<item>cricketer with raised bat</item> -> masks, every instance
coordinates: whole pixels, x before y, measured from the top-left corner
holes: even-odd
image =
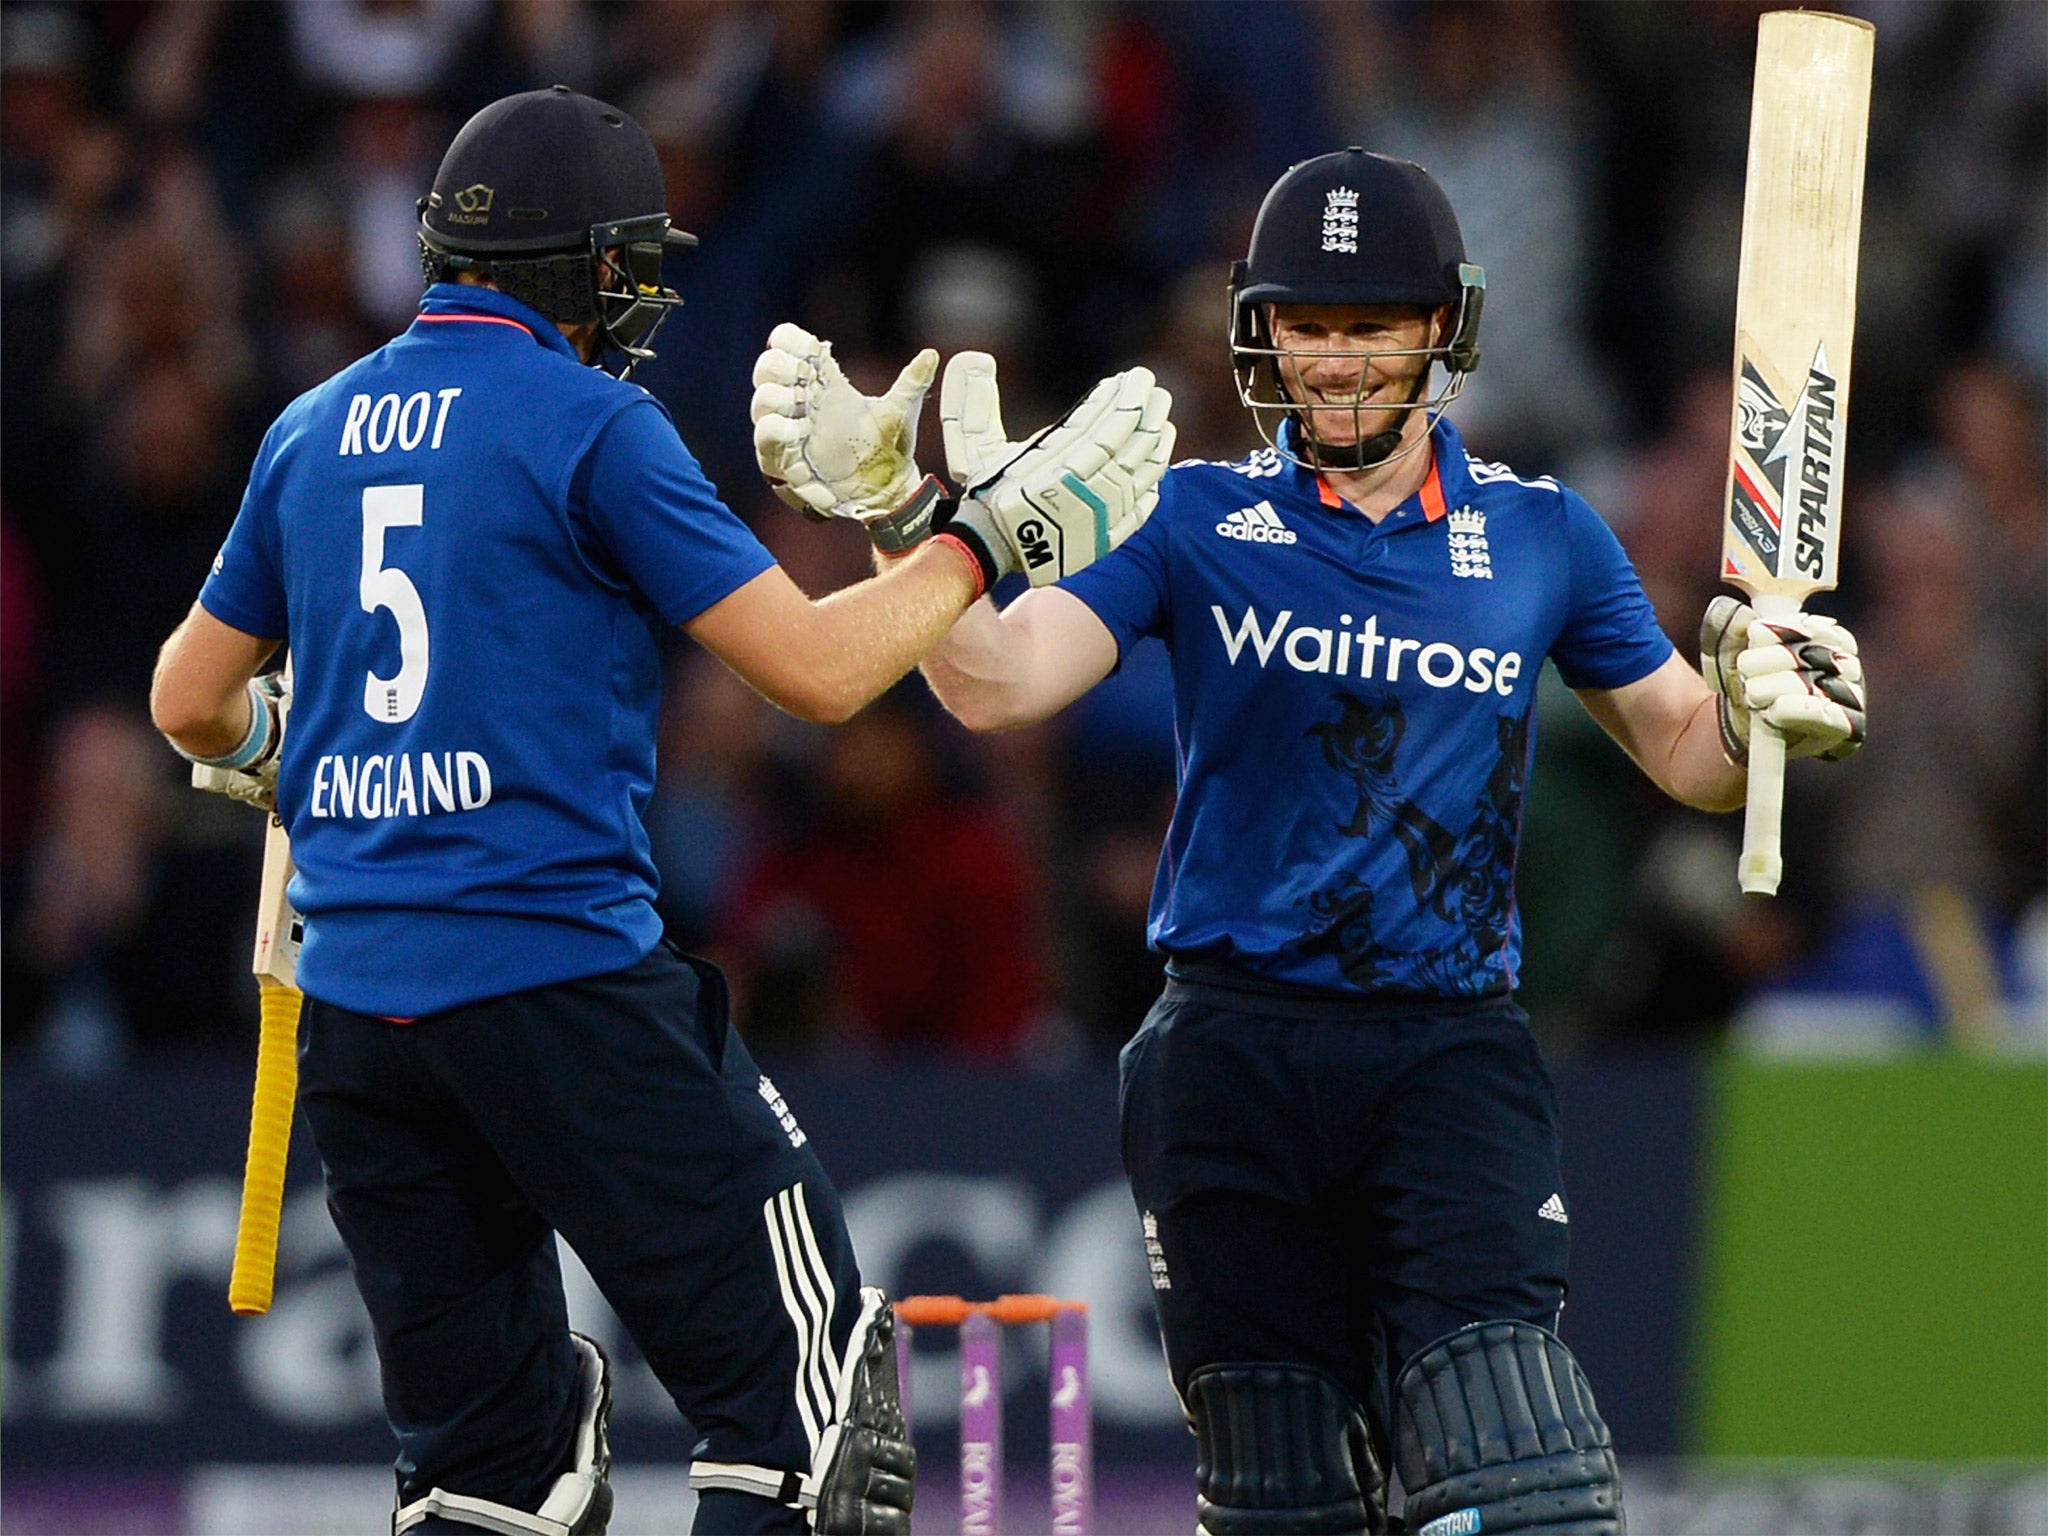
[[[1845,756],[1862,740],[1863,696],[1854,640],[1831,620],[1801,612],[1766,626],[1729,598],[1705,616],[1704,679],[1659,631],[1630,564],[1600,515],[1567,487],[1471,456],[1445,413],[1478,360],[1483,273],[1468,262],[1451,204],[1422,167],[1352,148],[1297,164],[1270,189],[1230,286],[1229,351],[1244,402],[1270,445],[1235,463],[1181,462],[1166,474],[1155,514],[1114,552],[1009,604],[976,603],[923,667],[944,705],[976,731],[1045,720],[1099,683],[1142,636],[1159,636],[1172,654],[1179,797],[1154,887],[1148,937],[1166,962],[1166,989],[1122,1055],[1122,1148],[1149,1256],[1170,1371],[1197,1437],[1199,1527],[1212,1534],[1385,1531],[1387,1465],[1399,1468],[1410,1531],[1623,1530],[1619,1473],[1589,1386],[1560,1334],[1570,1231],[1554,1093],[1514,994],[1521,942],[1513,886],[1539,673],[1546,659],[1659,788],[1688,805],[1722,811],[1742,803],[1744,744],[1758,716],[1784,735],[1794,755]],[[1005,461],[993,367],[962,356],[949,365],[940,403],[953,475],[969,482]],[[757,391],[762,465],[774,478],[805,424]],[[790,371],[771,354],[758,378]]]
[[[419,209],[426,297],[406,332],[290,405],[264,439],[237,519],[192,612],[164,646],[151,701],[158,726],[193,760],[248,775],[269,773],[299,868],[290,896],[304,916],[300,1101],[323,1161],[329,1202],[371,1319],[398,1453],[394,1532],[601,1533],[608,1519],[608,1367],[598,1347],[568,1330],[555,1235],[568,1239],[700,1437],[692,1470],[699,1532],[907,1532],[914,1463],[898,1402],[889,1306],[860,1281],[836,1192],[792,1113],[732,1029],[717,968],[662,943],[647,833],[663,636],[678,625],[776,704],[810,720],[839,721],[901,678],[998,574],[1028,558],[1012,490],[1054,477],[1121,537],[1144,520],[1168,455],[1164,395],[1141,370],[1111,380],[968,507],[900,472],[937,355],[923,353],[876,403],[838,382],[829,469],[907,513],[920,547],[882,575],[814,602],[722,503],[650,394],[595,364],[643,358],[677,294],[661,285],[663,250],[695,241],[672,228],[656,149],[634,121],[607,105],[558,86],[496,101],[459,131]],[[275,692],[256,675],[288,635],[297,679],[281,757]],[[1093,543],[1062,556],[1060,575],[1094,558]]]

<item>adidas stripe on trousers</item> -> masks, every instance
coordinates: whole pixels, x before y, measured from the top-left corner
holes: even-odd
[[[731,1027],[725,982],[715,966],[663,946],[628,971],[519,993],[398,1025],[308,1000],[301,1035],[301,1103],[324,1166],[329,1203],[373,1324],[388,1415],[398,1439],[398,1499],[405,1504],[437,1487],[533,1510],[560,1470],[572,1430],[575,1375],[554,1234],[571,1244],[696,1432],[697,1467],[719,1469],[701,1503],[698,1530],[802,1530],[801,1516],[764,1502],[785,1473],[805,1471],[830,1410],[830,1376],[859,1312],[858,1277],[838,1198],[808,1142]]]

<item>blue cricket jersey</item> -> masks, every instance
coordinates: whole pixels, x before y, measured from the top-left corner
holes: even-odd
[[[1163,638],[1172,658],[1180,793],[1153,890],[1148,937],[1169,958],[1228,962],[1275,981],[1354,991],[1457,997],[1502,993],[1514,985],[1521,947],[1514,878],[1540,668],[1548,656],[1572,688],[1616,689],[1650,674],[1672,654],[1626,556],[1606,523],[1573,491],[1469,457],[1449,421],[1433,428],[1433,467],[1420,492],[1375,524],[1340,500],[1323,479],[1267,448],[1235,464],[1186,462],[1168,471],[1152,518],[1117,551],[1061,583],[1100,616],[1123,652],[1145,634]]]
[[[662,631],[699,614],[774,563],[747,527],[721,503],[660,405],[642,389],[582,364],[554,324],[493,290],[436,284],[408,331],[291,404],[264,438],[241,509],[199,600],[220,621],[259,638],[289,638],[296,681],[277,799],[298,868],[289,894],[308,921],[298,978],[309,995],[362,1013],[406,1017],[633,965],[658,942],[657,877],[642,819],[654,781]]]

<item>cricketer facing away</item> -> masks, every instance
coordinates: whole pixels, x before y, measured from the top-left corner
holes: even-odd
[[[1610,1437],[1557,1326],[1566,1291],[1569,1228],[1554,1093],[1514,994],[1520,944],[1513,885],[1538,675],[1545,659],[1661,789],[1696,808],[1736,807],[1753,711],[1787,735],[1793,755],[1846,756],[1863,737],[1863,692],[1854,639],[1829,619],[1805,614],[1768,627],[1732,599],[1717,599],[1704,624],[1706,682],[1659,631],[1630,564],[1602,519],[1569,488],[1470,456],[1444,412],[1477,362],[1482,286],[1443,191],[1419,166],[1353,149],[1297,164],[1271,188],[1230,286],[1230,348],[1240,392],[1270,446],[1236,463],[1185,462],[1170,469],[1152,517],[1112,555],[1005,608],[978,602],[922,667],[942,702],[973,729],[997,730],[1045,719],[1091,689],[1141,636],[1159,636],[1171,651],[1180,794],[1154,887],[1148,936],[1166,959],[1166,990],[1122,1055],[1122,1140],[1174,1384],[1197,1436],[1199,1526],[1209,1534],[1384,1531],[1389,1458],[1406,1492],[1405,1528],[1443,1536],[1482,1531],[1622,1532],[1625,1518]],[[953,360],[940,401],[954,473],[1001,462],[994,380]]]
[[[657,155],[637,123],[559,85],[494,102],[460,130],[420,208],[425,300],[405,333],[291,404],[263,441],[240,513],[190,614],[164,647],[151,699],[157,723],[184,754],[273,785],[298,864],[290,895],[304,917],[301,1100],[374,1333],[398,1454],[395,1532],[600,1533],[608,1520],[608,1362],[567,1325],[555,1234],[573,1246],[700,1437],[694,1456],[698,1532],[907,1532],[915,1462],[900,1413],[888,1302],[860,1284],[837,1196],[789,1108],[730,1027],[724,978],[662,942],[643,813],[652,790],[661,640],[678,625],[779,706],[811,720],[841,720],[905,674],[995,576],[1020,567],[1019,487],[1036,474],[1072,480],[1104,531],[1057,566],[1068,573],[1143,521],[1170,453],[1166,398],[1142,369],[1113,379],[974,501],[946,501],[908,469],[911,431],[938,357],[923,353],[878,403],[857,395],[824,353],[806,363],[805,386],[857,403],[868,440],[840,432],[836,475],[882,466],[875,494],[917,506],[921,548],[875,578],[814,603],[718,498],[653,397],[594,365],[609,351],[637,361],[677,295],[660,284],[664,249],[696,242],[671,227]],[[274,680],[256,674],[288,639],[297,683],[285,733]]]

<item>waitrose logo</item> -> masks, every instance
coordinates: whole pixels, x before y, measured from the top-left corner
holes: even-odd
[[[1249,606],[1235,626],[1220,606],[1210,606],[1231,666],[1248,654],[1262,670],[1277,656],[1295,671],[1394,682],[1412,678],[1438,690],[1459,686],[1476,694],[1491,692],[1508,697],[1524,668],[1520,653],[1483,647],[1466,650],[1448,642],[1423,640],[1381,633],[1376,615],[1367,615],[1361,626],[1350,614],[1340,615],[1337,627],[1294,624],[1294,610],[1282,610],[1267,623]]]

